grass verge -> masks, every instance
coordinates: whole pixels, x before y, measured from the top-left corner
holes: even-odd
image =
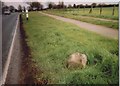
[[[99,13],[99,10],[96,11],[96,9],[94,13],[94,10],[92,14],[87,13],[89,12],[86,13],[85,11],[85,13],[79,10],[72,9],[72,12],[70,9],[70,11],[66,9],[67,10],[49,10],[43,12],[48,13],[50,13],[51,14],[60,16],[74,19],[89,23],[96,24],[97,25],[101,25],[112,28],[117,29],[119,28],[119,23],[118,22],[110,21],[106,21],[102,20],[94,19],[92,17],[102,18],[105,19],[103,18],[108,19],[114,19],[114,18],[118,20],[118,17],[116,13],[116,16],[113,16],[109,14],[108,15],[109,11],[109,9],[105,11],[108,12],[106,15],[106,13],[103,15],[96,14]],[[85,17],[86,16],[91,16],[91,18],[89,17],[90,18]],[[84,17],[82,17],[83,15]]]
[[[21,82],[19,83],[26,84],[34,84],[36,80],[36,78],[34,78],[35,75],[37,71],[36,67],[34,67],[33,61],[31,59],[31,51],[29,46],[28,46],[26,41],[27,37],[26,32],[25,34],[25,29],[24,29],[22,16],[20,14],[20,33],[22,40],[21,38],[22,52],[23,50],[22,57],[22,62],[21,66],[22,64],[21,68],[22,67],[21,71],[22,69],[21,76],[21,80],[20,78]]]
[[[32,12],[28,14],[30,15],[30,17],[28,21],[26,21],[24,16],[23,15],[24,22],[24,26],[26,34],[28,38],[26,39],[27,43],[31,49],[32,61],[34,61],[34,66],[39,70],[34,77],[35,78],[37,79],[37,83],[41,83],[41,81],[42,81],[47,84],[118,84],[119,81],[118,76],[118,40],[111,39],[103,37],[95,33],[87,31],[72,24],[56,20],[52,18],[48,17],[36,12]],[[81,52],[86,54],[88,58],[87,66],[84,70],[78,69],[67,69],[65,65],[65,63],[67,59],[70,54],[74,53],[75,52]],[[94,62],[96,59],[97,63]]]

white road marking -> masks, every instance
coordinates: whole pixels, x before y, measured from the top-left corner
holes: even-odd
[[[2,81],[0,81],[0,86],[4,84],[5,84],[5,83],[7,76],[8,70],[11,58],[14,45],[16,34],[19,22],[19,16],[18,14],[17,23],[15,29],[15,30],[12,41],[9,51],[7,61],[6,60],[4,71],[3,69]]]

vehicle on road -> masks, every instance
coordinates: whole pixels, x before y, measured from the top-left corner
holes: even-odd
[[[10,10],[5,10],[4,13],[6,15],[10,15],[11,14]]]

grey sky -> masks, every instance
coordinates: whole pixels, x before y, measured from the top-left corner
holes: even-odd
[[[51,1],[52,2],[57,2],[61,1],[68,2],[119,2],[120,0],[3,0],[1,1],[10,2],[30,2],[34,1],[47,2]]]

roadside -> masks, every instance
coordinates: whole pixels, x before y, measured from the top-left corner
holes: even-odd
[[[14,43],[14,45],[11,58],[10,63],[8,70],[7,76],[5,84],[5,86],[12,85],[28,84],[32,84],[34,83],[33,76],[35,69],[36,68],[32,68],[32,62],[30,58],[31,57],[30,54],[30,50],[26,43],[25,38],[26,40],[26,37],[23,27],[22,19],[20,15],[20,17],[19,28],[17,28],[16,35]]]
[[[12,40],[15,30],[16,24],[19,13],[14,13],[10,15],[3,15],[2,18],[2,47],[3,45],[2,50],[2,66],[4,69],[5,62],[6,64],[7,56],[10,48],[11,42],[12,44]]]
[[[20,43],[21,39],[20,34],[20,30],[18,27],[17,32],[15,40],[15,41],[14,45],[15,43],[14,48],[12,54],[11,60],[8,71],[6,82],[6,84],[20,84],[21,77],[20,79],[21,76],[20,74],[21,72],[21,66],[23,53],[22,48],[21,41]]]
[[[33,67],[34,67],[39,71],[35,72],[34,78],[38,81],[35,83],[54,84],[85,84],[83,83],[90,84],[117,84],[118,82],[118,40],[106,38],[90,31],[85,30],[81,28],[76,25],[58,20],[42,14],[38,12],[29,12],[30,17],[28,21],[27,22],[25,16],[23,16],[23,23],[25,32],[27,36],[27,43],[31,50],[31,58],[34,63]],[[87,66],[86,68],[82,70],[78,69],[74,70],[69,70],[66,66],[66,61],[69,56],[70,55],[75,52],[80,52],[86,54],[88,59]],[[96,59],[97,63],[93,61],[95,61]]]
[[[27,44],[26,38],[27,38],[26,34],[24,30],[23,21],[21,14],[20,16],[20,29],[21,39],[22,51],[24,51],[22,59],[22,70],[21,74],[22,78],[21,80],[21,84],[34,84],[35,82],[33,81],[35,81],[34,77],[37,71],[37,68],[36,70],[34,66],[33,68],[33,61],[31,59],[31,52],[29,46]]]
[[[84,22],[72,19],[68,18],[66,18],[59,16],[49,14],[41,12],[38,12],[47,16],[49,16],[58,20],[62,20],[62,21],[71,23],[76,25],[84,29],[95,32],[103,36],[111,38],[118,39],[118,30],[117,30],[110,28],[98,25],[96,25]]]

